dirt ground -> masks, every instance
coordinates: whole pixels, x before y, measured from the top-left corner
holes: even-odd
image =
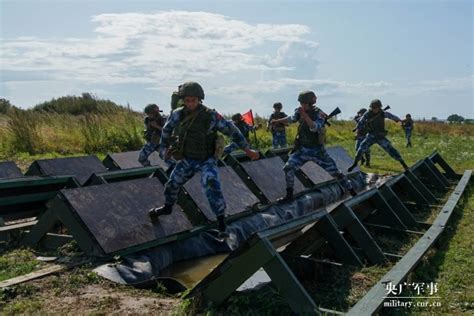
[[[88,269],[76,269],[72,271],[64,272],[58,275],[52,275],[7,289],[0,293],[0,313],[10,314],[25,313],[84,314],[158,314],[162,315],[179,314],[177,308],[181,300],[176,296],[165,294],[158,285],[155,289],[135,289],[131,287],[112,283],[97,276]]]

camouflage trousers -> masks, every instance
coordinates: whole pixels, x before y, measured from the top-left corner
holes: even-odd
[[[158,151],[160,145],[149,142],[147,142],[144,146],[139,152],[138,161],[145,167],[151,166],[151,163],[148,158],[154,151]],[[165,162],[168,166],[168,168],[173,168],[176,163],[177,162],[173,159],[169,159],[165,160]]]
[[[385,152],[386,152],[394,159],[398,161],[402,161],[403,160],[399,152],[394,148],[389,140],[385,137],[377,137],[372,134],[367,134],[365,138],[361,143],[358,149],[357,150],[356,157],[361,157],[362,154],[368,152],[371,146],[376,143],[380,145]]]
[[[272,144],[274,149],[281,147],[286,147],[287,145],[286,132],[284,131],[276,131],[272,133]]]
[[[240,148],[237,143],[233,142],[231,143],[224,148],[223,153],[224,155],[228,155],[232,152],[239,149]]]
[[[360,145],[365,138],[365,136],[357,136],[356,139],[356,143],[355,147],[356,151],[357,153],[357,151],[360,146]],[[364,156],[365,160],[370,162],[370,147],[369,150],[366,151]]]
[[[407,145],[411,145],[411,144],[412,128],[405,128],[405,135],[407,143]]]
[[[183,159],[178,162],[165,185],[165,203],[168,205],[173,205],[177,199],[179,191],[184,184],[196,173],[201,171],[201,185],[204,190],[211,209],[217,216],[224,215],[224,213],[226,206],[222,192],[218,174],[217,160],[213,157],[206,160]]]
[[[284,167],[286,184],[288,188],[294,188],[295,171],[308,161],[313,161],[338,180],[342,187],[346,190],[350,190],[353,188],[351,182],[338,168],[334,160],[330,157],[325,149],[324,144],[314,148],[302,147],[289,156],[289,158]]]

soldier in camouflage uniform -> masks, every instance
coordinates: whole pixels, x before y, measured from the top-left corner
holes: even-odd
[[[296,110],[294,115],[272,121],[273,124],[288,122],[299,122],[298,131],[293,151],[284,167],[285,177],[287,189],[286,190],[286,196],[278,200],[285,202],[293,199],[293,193],[295,174],[296,170],[308,161],[312,161],[320,166],[337,179],[338,179],[342,187],[352,195],[356,195],[351,182],[346,176],[342,174],[336,165],[335,161],[329,156],[324,147],[325,125],[325,116],[320,109],[315,106],[317,98],[313,91],[304,91],[299,94],[298,100],[301,106]]]
[[[211,209],[217,215],[219,232],[218,237],[222,239],[228,237],[224,220],[226,205],[222,193],[218,175],[217,159],[215,157],[216,140],[218,131],[231,137],[252,160],[258,159],[259,153],[249,149],[249,145],[237,128],[214,110],[208,108],[201,103],[204,98],[204,92],[201,86],[195,82],[187,82],[181,87],[180,94],[184,102],[184,106],[173,111],[163,129],[160,144],[160,155],[167,157],[173,154],[179,161],[171,174],[169,179],[165,185],[165,205],[148,211],[150,216],[154,221],[160,216],[170,214],[175,203],[180,189],[196,172],[201,172],[201,183],[209,202]]]
[[[178,88],[178,90],[173,92],[171,96],[170,107],[171,105],[171,111],[183,106],[184,105],[183,102],[182,98],[180,98],[180,94],[179,92],[182,86],[183,85],[179,85]]]
[[[408,169],[408,167],[399,153],[392,145],[386,137],[387,132],[385,129],[385,118],[393,120],[396,122],[402,122],[397,116],[383,110],[381,100],[375,99],[371,101],[369,112],[368,110],[357,123],[356,130],[367,128],[368,132],[365,138],[361,143],[356,153],[356,156],[353,164],[348,169],[348,171],[352,171],[361,159],[363,154],[368,151],[373,144],[377,143],[394,159],[400,162],[404,169]]]
[[[271,124],[272,120],[280,119],[288,116],[283,112],[281,112],[282,108],[282,104],[279,102],[273,104],[274,111],[271,115],[268,122],[267,130],[271,131],[272,135],[272,144],[274,149],[281,147],[287,147],[286,131],[286,127],[287,123]]]
[[[361,128],[363,129],[357,129],[356,132],[356,143],[355,147],[356,151],[357,151],[361,143],[365,138],[367,133],[368,132],[366,128]],[[365,163],[367,167],[370,167],[370,149],[366,152],[365,152],[361,159],[361,164]],[[365,112],[367,112],[367,109],[363,108],[357,112],[357,116],[354,119],[357,123],[362,117]]]
[[[160,112],[162,112],[156,104],[148,104],[144,110],[146,116],[144,120],[144,124],[145,128],[144,135],[146,142],[144,146],[140,151],[139,155],[138,160],[143,166],[150,166],[149,156],[158,149],[160,140],[161,134],[162,129],[166,121],[166,117],[162,116]],[[168,165],[171,166],[173,165],[173,161],[167,161]]]
[[[402,126],[405,132],[405,136],[407,141],[406,147],[412,147],[411,141],[411,137],[414,124],[410,114],[406,114],[406,118],[402,121]]]
[[[255,131],[255,127],[248,124],[244,121],[241,114],[237,113],[232,116],[232,120],[235,126],[237,127],[248,143],[250,143],[250,131]],[[224,148],[223,154],[227,155],[236,150],[240,147],[236,142],[232,142]]]

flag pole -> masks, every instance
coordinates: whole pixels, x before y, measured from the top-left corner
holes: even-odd
[[[252,109],[250,109],[251,116],[253,129],[254,137],[254,138],[256,145],[257,149],[259,149],[259,145],[258,140],[256,134],[255,122],[254,121]]]

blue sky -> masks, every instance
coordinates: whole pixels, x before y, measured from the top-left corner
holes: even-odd
[[[297,105],[297,93],[302,90],[314,90],[318,96],[318,106],[329,112],[338,105],[343,112],[342,117],[348,118],[376,97],[392,107],[392,112],[399,115],[410,113],[417,118],[444,118],[453,113],[474,118],[473,89],[473,1],[125,1],[21,1],[1,1],[1,73],[0,96],[9,99],[13,104],[26,108],[55,97],[89,92],[121,104],[129,104],[138,111],[151,101],[168,110],[171,92],[183,81],[193,80],[202,83],[206,93],[205,104],[224,113],[243,112],[250,108],[262,115],[270,115],[274,101],[281,101],[290,114]]]

